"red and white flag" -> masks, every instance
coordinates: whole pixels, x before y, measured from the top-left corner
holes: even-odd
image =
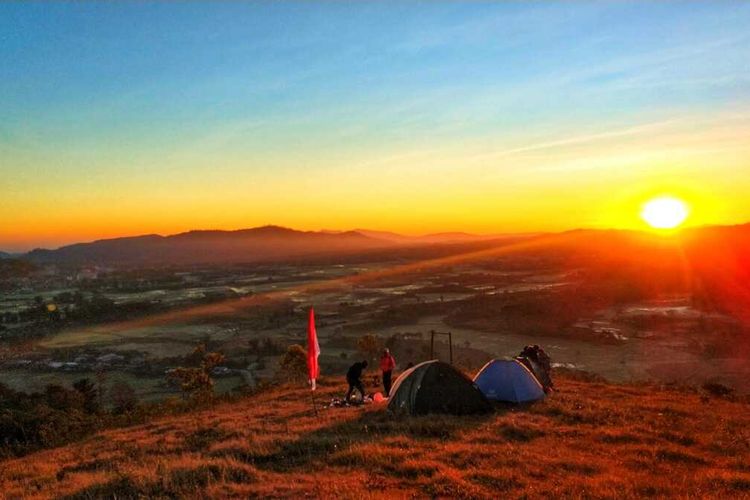
[[[307,348],[308,379],[312,390],[316,390],[316,380],[319,376],[319,369],[318,358],[320,353],[315,324],[314,310],[311,306],[309,313],[308,325]]]

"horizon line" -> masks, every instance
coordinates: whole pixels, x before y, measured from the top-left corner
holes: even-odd
[[[612,231],[635,232],[658,234],[672,234],[687,230],[717,227],[736,227],[750,224],[750,221],[731,224],[687,224],[676,230],[663,231],[646,228],[598,226],[584,226],[554,231],[539,231],[497,232],[486,233],[452,230],[413,234],[381,229],[356,228],[352,229],[298,229],[293,227],[276,224],[264,224],[256,226],[229,229],[209,228],[199,228],[171,233],[149,233],[125,234],[117,236],[96,238],[88,240],[77,240],[55,246],[28,246],[21,249],[5,250],[0,246],[0,252],[13,256],[21,256],[37,250],[52,251],[71,246],[89,244],[100,242],[153,236],[167,238],[195,232],[219,232],[232,233],[267,228],[275,228],[304,233],[331,234],[358,233],[368,237],[363,232],[381,233],[390,234],[396,237],[415,240],[452,234],[487,239],[518,236],[532,236],[561,234],[577,231]]]

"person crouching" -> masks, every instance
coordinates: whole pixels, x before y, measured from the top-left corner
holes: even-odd
[[[350,366],[346,375],[348,386],[348,390],[345,398],[346,402],[349,402],[355,388],[360,392],[361,398],[364,401],[365,396],[364,389],[361,379],[363,371],[367,368],[368,364],[366,360],[361,362],[357,362]]]

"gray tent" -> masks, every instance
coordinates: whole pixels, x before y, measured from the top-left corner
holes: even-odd
[[[464,374],[449,364],[436,360],[421,363],[406,371],[397,379],[391,391],[391,395],[389,399],[388,410],[394,413],[417,415],[436,413],[459,415],[481,413],[491,411],[492,407],[485,397],[473,382]]]

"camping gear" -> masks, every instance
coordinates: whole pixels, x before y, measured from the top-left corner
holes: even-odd
[[[469,378],[451,365],[437,360],[431,360],[419,364],[401,374],[394,384],[389,398],[388,411],[399,414],[422,415],[432,413],[440,413],[458,415],[481,413],[491,411],[491,405]]]
[[[541,347],[536,345],[526,345],[522,351],[516,359],[522,363],[533,373],[544,389],[545,393],[549,392],[553,386],[551,375],[551,359]]]
[[[531,359],[519,356],[515,359],[529,369],[542,386],[545,393],[549,393],[553,386],[549,371],[544,368],[542,364]]]
[[[323,408],[338,408],[359,407],[368,404],[376,403],[380,402],[375,399],[378,393],[374,395],[367,395],[363,397],[365,398],[354,400],[347,400],[343,398],[333,397],[328,404],[323,403]],[[386,401],[386,399],[381,396],[381,401]]]
[[[474,382],[488,400],[516,403],[527,403],[545,398],[545,392],[542,385],[528,368],[517,359],[510,360],[493,359],[480,370],[474,378]]]

